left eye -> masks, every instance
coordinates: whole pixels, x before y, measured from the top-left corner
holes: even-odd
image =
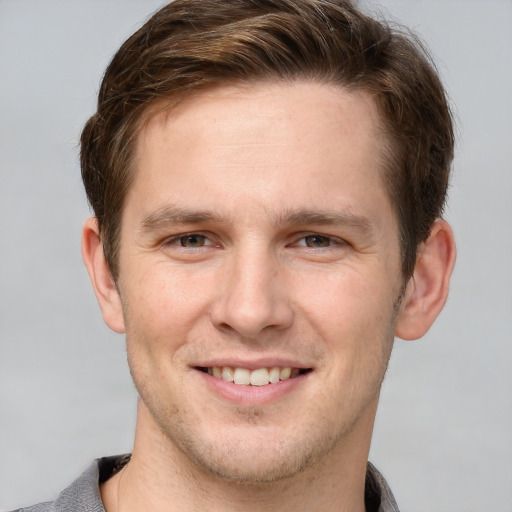
[[[330,246],[332,244],[332,240],[328,237],[320,235],[310,235],[303,238],[306,246],[314,248],[321,248]]]
[[[179,236],[172,240],[171,239],[171,243],[187,248],[200,248],[207,245],[210,245],[208,238],[206,236],[198,234],[189,234],[187,235]]]

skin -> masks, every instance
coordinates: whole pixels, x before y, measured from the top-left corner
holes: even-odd
[[[140,395],[135,442],[131,464],[101,487],[107,512],[119,510],[269,510],[364,510],[364,476],[381,383],[386,370],[395,334],[409,340],[424,335],[445,303],[455,252],[452,231],[444,221],[435,222],[429,240],[421,246],[414,276],[405,284],[401,271],[397,222],[383,183],[383,143],[377,110],[370,96],[314,83],[274,84],[219,88],[188,99],[170,111],[153,115],[138,139],[135,179],[127,195],[122,220],[118,283],[113,282],[105,262],[95,219],[84,225],[83,253],[106,323],[116,332],[126,332],[130,370]],[[263,400],[246,387],[240,399],[232,400],[218,393],[210,378],[196,368],[220,362],[241,362],[233,366],[291,366],[309,369],[286,392]]]

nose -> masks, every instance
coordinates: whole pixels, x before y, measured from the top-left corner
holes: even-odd
[[[211,320],[217,329],[234,331],[244,338],[251,339],[263,333],[273,330],[284,330],[292,325],[294,315],[292,306],[279,262],[272,255],[263,250],[249,250],[232,255],[228,263],[223,269],[223,276],[219,288],[219,292],[210,310]]]

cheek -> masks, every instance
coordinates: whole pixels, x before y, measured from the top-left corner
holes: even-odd
[[[323,341],[330,358],[336,361],[337,370],[348,379],[355,378],[359,372],[379,374],[387,364],[392,346],[394,327],[394,287],[389,279],[382,279],[382,272],[364,275],[353,270],[344,269],[324,282],[322,287],[309,286],[303,279],[295,293],[303,299],[300,303],[301,312],[305,320],[320,337]]]
[[[394,294],[394,287],[388,278],[384,278],[382,273],[372,272],[362,273],[350,268],[344,268],[324,276],[320,279],[315,276],[294,280],[296,290],[294,294],[301,307],[317,323],[317,327],[327,331],[329,335],[345,332],[349,329],[362,332],[376,328],[388,327],[392,314]]]
[[[141,272],[121,289],[126,328],[127,355],[131,374],[141,396],[147,397],[149,391],[173,378],[174,373],[171,369],[180,360],[180,350],[187,342],[191,323],[197,316],[197,306],[191,295],[175,273],[165,272],[163,266],[157,266]]]
[[[176,267],[166,263],[143,266],[138,278],[132,280],[127,287],[123,289],[123,303],[126,307],[129,324],[149,324],[145,328],[157,330],[166,325],[178,327],[185,326],[204,310],[208,303],[209,299],[207,291],[212,288],[207,275]]]

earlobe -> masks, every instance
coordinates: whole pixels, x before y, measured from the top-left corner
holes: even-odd
[[[121,300],[115,283],[105,258],[99,231],[98,223],[96,218],[90,218],[84,224],[82,231],[82,256],[86,267],[105,322],[109,328],[118,333],[125,333],[125,328]]]
[[[407,284],[404,297],[399,312],[395,332],[397,337],[407,340],[413,340],[422,337],[429,329],[445,305],[448,296],[449,284],[456,257],[456,248],[453,233],[448,223],[439,219],[433,224],[429,238],[418,249],[418,254],[413,274]]]

